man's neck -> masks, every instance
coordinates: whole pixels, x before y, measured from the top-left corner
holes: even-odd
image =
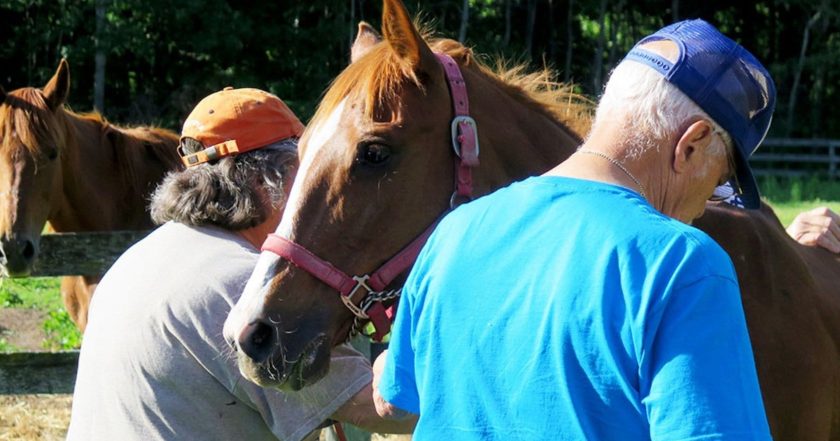
[[[646,153],[638,157],[633,157],[628,153],[636,146],[628,145],[626,138],[619,137],[622,132],[617,130],[595,130],[581,147],[578,152],[545,174],[569,177],[613,184],[627,188],[644,195],[647,199],[651,200],[648,190],[651,186],[652,176],[659,172],[645,166],[645,161],[649,160]]]
[[[280,218],[282,214],[282,210],[272,210],[272,212],[265,221],[253,227],[237,231],[235,232],[245,239],[258,250],[261,248],[267,236],[275,231],[279,222]]]

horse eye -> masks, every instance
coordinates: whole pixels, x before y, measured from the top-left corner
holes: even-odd
[[[362,147],[357,158],[357,161],[370,166],[379,166],[385,164],[389,159],[391,155],[390,149],[387,145],[372,143]]]
[[[47,156],[50,161],[55,161],[53,160],[57,159],[59,154],[57,149],[53,149],[49,151],[48,156]]]

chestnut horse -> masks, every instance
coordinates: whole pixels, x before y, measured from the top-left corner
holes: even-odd
[[[40,236],[46,222],[57,232],[125,230],[141,230],[153,227],[147,208],[149,196],[166,172],[181,166],[176,150],[178,139],[176,133],[156,128],[121,128],[110,124],[98,114],[78,115],[63,108],[69,89],[69,69],[66,61],[62,59],[55,74],[42,90],[31,87],[17,89],[7,94],[0,90],[0,239],[4,272],[13,277],[28,276],[38,255]],[[99,276],[63,277],[61,290],[65,305],[71,317],[81,330],[86,326],[88,305]]]
[[[434,52],[445,52],[458,62],[466,84],[471,114],[479,127],[480,165],[472,170],[476,197],[527,176],[543,173],[573,153],[580,139],[558,119],[558,107],[545,106],[544,94],[525,91],[491,74],[461,44],[448,40],[427,41],[422,38],[399,0],[384,0],[383,41],[370,29],[362,25],[352,52],[354,61],[336,78],[300,142],[301,163],[277,234],[315,254],[302,259],[329,261],[323,271],[353,275],[370,274],[416,238],[449,209],[457,162],[450,139],[450,125],[454,112],[447,80]],[[720,242],[732,257],[738,273],[758,371],[771,429],[776,440],[840,440],[840,261],[826,251],[798,245],[790,239],[770,209],[746,211],[711,205],[697,224]],[[332,287],[313,275],[272,252],[264,251],[242,296],[225,323],[225,337],[235,345],[242,374],[264,386],[298,389],[321,378],[328,370],[330,347],[345,340],[354,323],[354,315]],[[386,288],[397,289],[405,278],[400,276]]]

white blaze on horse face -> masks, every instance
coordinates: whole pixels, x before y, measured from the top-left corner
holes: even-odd
[[[271,283],[276,273],[276,268],[280,258],[272,252],[262,252],[242,295],[227,319],[225,324],[224,335],[229,339],[237,337],[241,329],[249,323],[262,318],[273,319],[270,317],[263,317],[265,301],[270,292]],[[346,103],[346,99],[339,103],[327,119],[313,129],[306,150],[306,155],[302,158],[296,175],[295,182],[303,182],[309,173],[315,158],[324,157],[322,152],[337,132]],[[297,215],[304,196],[301,185],[293,185],[280,223],[275,234],[289,238],[297,221]]]
[[[272,253],[262,252],[251,276],[246,285],[242,295],[230,313],[224,324],[223,333],[227,341],[236,341],[242,329],[248,324],[261,318],[266,290],[269,286],[279,257]]]
[[[296,175],[295,182],[303,182],[310,173],[310,169],[316,158],[325,158],[323,151],[327,148],[327,144],[337,133],[347,100],[346,98],[340,102],[329,116],[310,131],[311,135],[306,146],[306,155],[302,158]],[[290,193],[282,219],[275,233],[283,237],[290,238],[294,226],[297,222],[298,213],[304,197],[302,185],[293,185]]]

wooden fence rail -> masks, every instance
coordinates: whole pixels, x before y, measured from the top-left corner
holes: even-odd
[[[149,231],[124,231],[46,234],[41,237],[39,254],[31,275],[32,276],[96,275],[104,273],[126,249],[147,235]]]
[[[96,275],[104,273],[126,249],[147,235],[151,231],[115,231],[109,232],[64,233],[46,234],[41,237],[39,255],[30,276]],[[0,394],[43,394],[72,393],[75,381],[78,362],[78,351],[61,351],[59,352],[23,352],[0,354]]]
[[[749,160],[756,175],[775,176],[804,176],[817,175],[835,179],[840,178],[840,139],[798,139],[770,138],[765,140],[761,147]]]

